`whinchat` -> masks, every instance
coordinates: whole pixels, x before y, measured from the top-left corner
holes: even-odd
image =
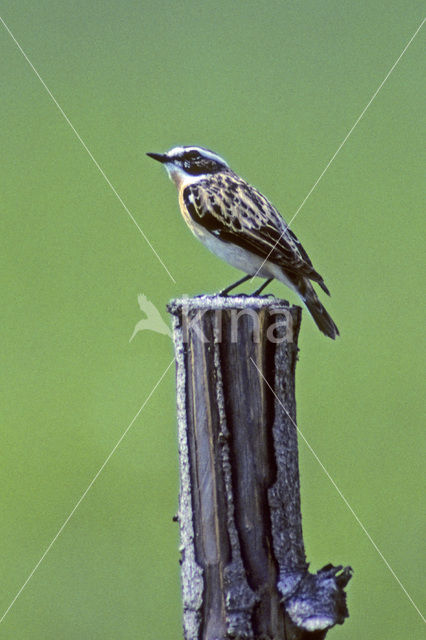
[[[163,164],[178,190],[180,209],[184,219],[195,236],[211,251],[248,275],[223,290],[221,294],[226,295],[236,286],[257,275],[267,280],[253,295],[257,295],[275,278],[287,285],[297,293],[306,306],[320,330],[326,335],[333,339],[339,334],[337,327],[316,294],[311,282],[316,282],[330,296],[322,277],[314,268],[305,249],[274,206],[258,190],[236,174],[222,158],[214,152],[198,146],[177,146],[162,154],[152,152],[147,155]]]

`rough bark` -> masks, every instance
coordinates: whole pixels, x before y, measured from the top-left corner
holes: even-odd
[[[168,308],[173,317],[177,376],[177,398],[180,466],[180,494],[178,518],[180,526],[184,640],[224,640],[230,638],[250,640],[291,640],[323,638],[332,626],[343,623],[348,614],[344,589],[351,575],[351,569],[328,565],[314,575],[309,574],[302,537],[295,396],[295,368],[298,351],[297,342],[302,310],[281,300],[267,298],[204,296],[198,298],[173,300]]]

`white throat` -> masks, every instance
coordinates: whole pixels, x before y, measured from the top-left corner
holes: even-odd
[[[169,178],[173,181],[178,188],[184,188],[189,185],[197,182],[205,178],[207,174],[192,176],[188,174],[182,169],[178,167],[172,163],[165,163],[164,165],[168,174]]]

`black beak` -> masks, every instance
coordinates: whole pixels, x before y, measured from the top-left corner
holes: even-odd
[[[162,163],[166,163],[169,159],[167,154],[149,153],[145,154],[147,155],[155,160],[156,160]]]

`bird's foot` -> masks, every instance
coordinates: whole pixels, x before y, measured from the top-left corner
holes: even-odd
[[[271,293],[267,294],[265,294],[258,296],[260,295],[256,296],[265,299],[269,298],[273,299],[277,299],[276,298],[275,294]]]

